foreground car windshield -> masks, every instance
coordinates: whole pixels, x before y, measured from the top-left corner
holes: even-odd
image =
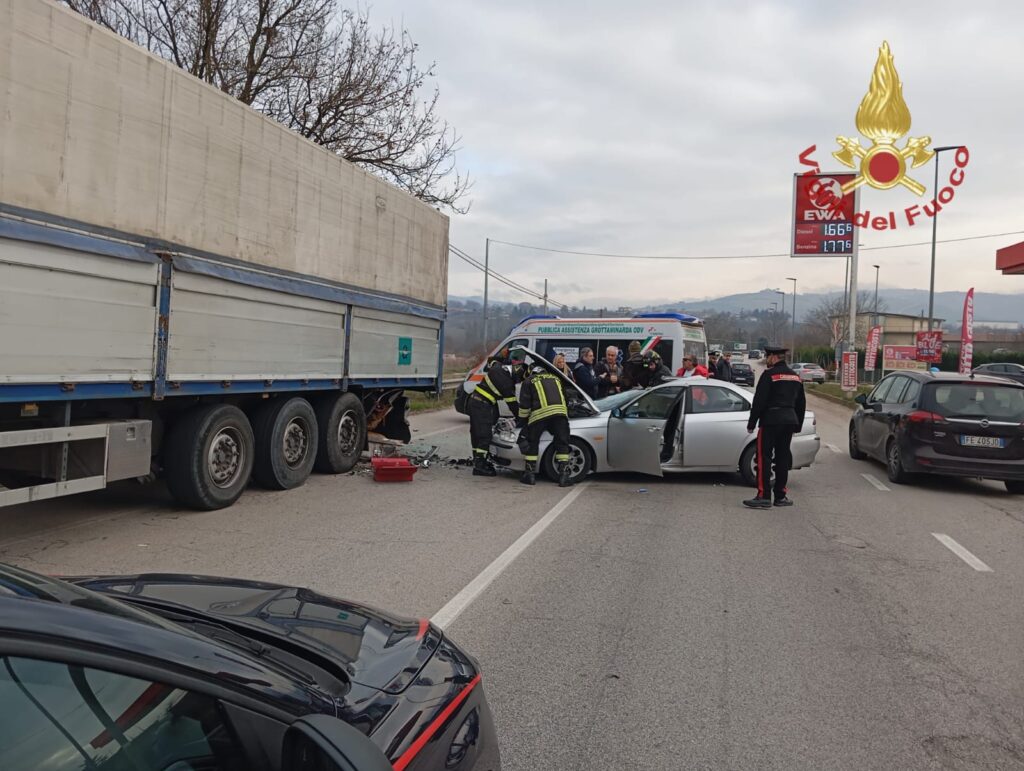
[[[632,390],[609,395],[603,398],[594,401],[595,406],[602,411],[609,411],[628,402],[640,394],[640,391]]]
[[[936,385],[926,390],[925,408],[944,417],[986,418],[1011,422],[1024,422],[1024,389],[1007,385],[972,383],[952,383]]]

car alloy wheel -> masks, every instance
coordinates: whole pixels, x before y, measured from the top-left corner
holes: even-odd
[[[906,481],[907,477],[907,473],[904,468],[898,440],[894,438],[889,441],[886,453],[886,460],[887,476],[892,483],[900,484]]]

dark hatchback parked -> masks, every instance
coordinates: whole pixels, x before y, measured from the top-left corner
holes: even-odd
[[[64,771],[291,771],[299,768],[374,771],[378,769],[497,771],[500,767],[494,726],[476,663],[427,622],[392,617],[360,605],[326,597],[309,590],[266,583],[175,574],[54,579],[0,564],[0,770]],[[359,754],[360,762],[326,763],[339,749]]]
[[[745,385],[754,386],[754,372],[751,366],[745,363],[734,363],[732,366],[732,382]]]
[[[909,474],[924,473],[1003,480],[1009,493],[1024,494],[1024,386],[997,377],[911,371],[891,374],[882,379],[869,395],[856,397],[860,406],[849,424],[849,452],[853,459],[875,458],[885,463],[889,479],[896,483],[906,482]]]

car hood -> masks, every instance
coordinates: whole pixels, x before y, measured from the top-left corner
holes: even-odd
[[[271,645],[279,645],[297,654],[342,668],[351,682],[392,693],[400,693],[410,684],[441,642],[441,634],[426,621],[392,616],[364,605],[322,595],[310,589],[238,579],[178,574],[144,574],[128,576],[96,576],[64,579],[86,588],[144,606],[157,613],[163,608],[173,612],[186,612],[221,624]]]

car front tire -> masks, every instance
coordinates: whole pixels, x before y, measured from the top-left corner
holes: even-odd
[[[590,472],[593,465],[589,446],[582,440],[575,437],[570,437],[570,462],[571,472],[570,481],[572,485],[583,481]],[[548,447],[542,459],[542,471],[549,480],[557,480],[559,475],[555,467],[554,456],[554,444]]]
[[[852,459],[857,460],[863,460],[867,458],[867,455],[859,447],[859,438],[857,428],[855,423],[851,421],[849,428],[849,454]]]

